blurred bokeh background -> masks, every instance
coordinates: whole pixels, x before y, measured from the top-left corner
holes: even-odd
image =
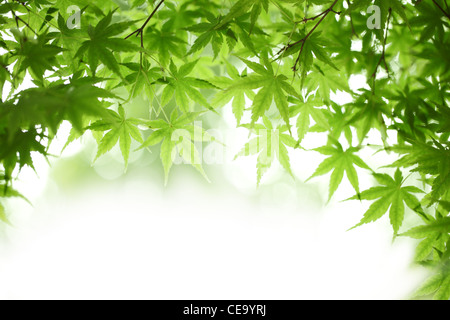
[[[414,244],[410,239],[397,239],[393,242],[388,219],[350,231],[345,231],[358,222],[367,206],[356,201],[340,202],[353,194],[351,186],[346,184],[327,205],[328,176],[303,184],[322,158],[313,152],[297,151],[290,156],[296,179],[291,179],[276,162],[258,189],[256,185],[255,158],[227,159],[225,164],[205,166],[212,183],[208,183],[192,167],[181,165],[175,167],[165,188],[163,171],[157,152],[142,151],[134,154],[129,169],[125,174],[119,150],[113,151],[92,164],[96,149],[94,139],[88,135],[67,148],[61,158],[51,159],[50,166],[44,159],[36,158],[38,175],[30,169],[24,169],[16,186],[33,202],[33,207],[19,199],[6,203],[12,226],[2,226],[0,246],[0,299],[278,299],[404,299],[426,276],[422,270],[411,266]],[[234,129],[226,139],[228,149],[239,150],[247,138],[245,130]],[[69,129],[62,127],[59,141],[55,141],[51,149],[55,152],[61,149]],[[372,182],[369,176],[362,184],[363,188],[370,186]]]

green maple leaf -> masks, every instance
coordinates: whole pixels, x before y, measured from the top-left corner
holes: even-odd
[[[375,95],[368,90],[362,89],[363,93],[353,102],[349,104],[353,112],[352,117],[348,120],[347,125],[350,124],[356,128],[359,142],[362,142],[367,136],[372,128],[379,130],[383,139],[387,139],[387,128],[384,121],[383,116],[390,116],[391,112],[391,108],[384,102],[381,96]]]
[[[164,81],[169,84],[164,87],[161,99],[161,105],[164,106],[175,96],[176,103],[182,112],[186,113],[191,111],[190,103],[189,101],[191,100],[207,108],[212,111],[216,112],[206,99],[196,88],[216,88],[210,83],[201,79],[187,76],[193,71],[198,61],[197,59],[195,61],[185,64],[178,69],[172,61],[169,68],[172,77],[166,77]]]
[[[339,73],[332,71],[330,66],[324,65],[320,65],[315,63],[312,71],[307,77],[304,85],[308,92],[312,93],[317,89],[316,95],[322,99],[323,99],[324,103],[328,105],[331,104],[330,96],[331,92],[335,93],[339,90],[347,92],[352,92],[349,88],[347,80],[343,72]]]
[[[394,12],[401,17],[404,22],[409,26],[409,21],[406,15],[405,9],[401,0],[375,0],[375,4],[380,8],[381,16],[381,26],[380,30],[378,30],[377,34],[380,40],[384,38],[383,31],[385,28],[390,12]]]
[[[195,19],[199,17],[199,12],[196,10],[190,10],[189,7],[192,3],[182,3],[178,5],[168,2],[166,2],[165,5],[168,9],[159,11],[159,15],[160,19],[165,20],[164,24],[162,28],[163,31],[171,31],[176,33],[180,37],[185,39],[187,35],[185,28],[189,26],[194,24]]]
[[[217,77],[210,80],[213,84],[220,88],[224,90],[218,92],[215,96],[212,102],[212,105],[217,108],[223,107],[225,105],[231,100],[233,99],[232,104],[232,111],[236,118],[238,127],[244,114],[246,102],[245,98],[253,99],[255,95],[253,91],[249,89],[237,90],[225,90],[229,87],[233,86],[234,82],[241,80],[247,76],[247,69],[244,69],[242,73],[240,74],[237,69],[226,60],[225,61],[227,72],[230,78],[224,77]]]
[[[436,132],[443,133],[447,133],[447,135],[450,131],[450,108],[447,106],[438,104],[437,107],[443,116],[439,116],[439,114],[436,115],[436,119],[439,124],[436,130]]]
[[[87,77],[82,80],[72,79],[70,84],[53,83],[47,88],[31,88],[20,92],[15,98],[17,101],[16,107],[12,108],[13,104],[10,103],[0,104],[0,109],[2,109],[2,118],[6,121],[8,130],[12,135],[24,128],[35,128],[35,126],[42,126],[48,129],[50,135],[55,135],[62,121],[66,120],[70,122],[75,130],[83,133],[83,123],[85,118],[92,118],[97,119],[105,114],[105,103],[99,99],[106,98],[118,98],[106,90],[93,86],[94,80]]]
[[[231,7],[229,12],[228,13],[217,26],[217,28],[220,28],[234,19],[247,13],[258,0],[239,0]]]
[[[150,65],[144,57],[142,65],[138,63],[122,63],[122,65],[131,70],[131,74],[130,72],[121,83],[116,86],[119,87],[125,85],[130,85],[130,97],[135,98],[141,94],[144,89],[146,89],[144,93],[149,97],[154,97],[154,90],[151,86],[161,77],[160,73],[161,69],[157,67],[150,68]]]
[[[236,156],[235,158],[242,156],[249,156],[258,154],[257,163],[257,185],[259,186],[263,175],[270,169],[275,158],[276,157],[285,170],[293,177],[293,174],[291,169],[288,151],[286,147],[297,148],[299,143],[291,136],[285,133],[288,128],[284,125],[273,128],[272,124],[268,118],[264,116],[263,121],[264,125],[260,124],[257,124],[252,127],[251,125],[243,125],[243,126],[253,130],[257,135],[257,137],[249,141]]]
[[[433,259],[424,261],[429,263],[430,266],[434,268],[435,274],[425,281],[421,287],[414,293],[414,297],[428,296],[433,295],[434,300],[448,300],[450,297],[450,218],[447,210],[445,215],[436,210],[436,219],[430,219],[426,225],[413,228],[402,235],[418,239],[426,238],[417,247],[416,254],[422,255],[418,257],[424,259],[434,252]]]
[[[170,171],[174,161],[175,154],[180,155],[185,162],[190,164],[202,174],[207,181],[209,180],[202,166],[202,159],[194,143],[195,141],[202,142],[211,142],[216,140],[201,128],[191,123],[203,112],[189,112],[179,116],[176,108],[172,113],[169,121],[159,120],[147,121],[146,124],[154,131],[142,145],[140,149],[156,145],[161,143],[160,157],[164,168],[165,176],[165,184],[167,184]]]
[[[321,32],[320,31],[312,34],[305,42],[303,49],[302,54],[309,54],[313,53],[316,59],[338,71],[340,70],[333,62],[330,57],[331,54],[325,49],[333,44],[331,42],[320,36]],[[291,55],[297,53],[302,47],[303,42],[298,43],[298,44],[287,49],[283,56]],[[307,36],[304,32],[297,35],[297,38],[303,39]]]
[[[218,27],[220,20],[218,16],[218,18],[210,19],[210,22],[203,22],[196,25],[191,26],[185,29],[188,31],[201,34],[198,37],[194,42],[191,47],[187,55],[190,55],[203,49],[210,43],[212,47],[215,59],[217,57],[223,45],[224,39],[226,39],[231,52],[237,40],[236,34],[230,29],[228,25],[224,25],[220,27]]]
[[[373,222],[379,219],[389,210],[389,215],[390,221],[396,235],[397,234],[403,222],[405,213],[405,204],[411,209],[422,217],[426,217],[421,206],[419,200],[412,193],[423,193],[423,191],[413,186],[402,187],[405,181],[400,170],[398,169],[395,174],[394,179],[386,174],[374,174],[374,176],[379,183],[384,186],[375,187],[365,191],[349,199],[372,200],[379,199],[373,203],[365,214],[360,223],[353,227],[352,229],[362,225]]]
[[[434,233],[428,233],[425,239],[420,242],[416,247],[414,260],[417,262],[423,262],[428,259],[428,258],[431,254],[435,248],[435,246],[437,242],[437,238],[438,236]]]
[[[296,91],[288,82],[288,78],[283,75],[277,75],[267,57],[263,56],[261,59],[264,65],[240,58],[247,66],[255,72],[255,73],[234,82],[235,83],[226,89],[225,95],[233,95],[237,91],[260,89],[253,100],[252,109],[252,125],[254,125],[265,113],[270,107],[274,100],[281,117],[290,131],[290,120],[289,107],[287,99],[287,94],[301,99],[300,95]]]
[[[413,228],[402,234],[399,236],[405,236],[416,239],[423,239],[417,246],[415,252],[415,261],[419,263],[426,263],[430,261],[430,256],[434,262],[442,258],[441,252],[445,251],[445,246],[449,247],[448,242],[450,238],[450,222],[447,214],[443,213],[438,208],[436,211],[436,216],[426,215],[424,220],[426,224]]]
[[[395,101],[394,113],[396,117],[402,118],[403,122],[408,124],[413,132],[417,132],[416,125],[418,120],[425,124],[428,128],[429,118],[431,118],[430,113],[434,115],[435,111],[433,109],[423,98],[423,94],[424,88],[413,90],[412,91],[408,83],[404,88],[395,90],[396,91],[393,95],[389,97],[392,101]]]
[[[442,271],[433,276],[426,280],[424,284],[415,292],[413,296],[416,297],[428,296],[434,294],[433,299],[438,300],[443,300],[445,301],[450,299],[450,273],[447,269],[447,271]]]
[[[5,173],[5,178],[7,181],[11,180],[14,169],[18,166],[20,171],[23,167],[27,166],[34,169],[34,165],[32,157],[32,153],[37,152],[46,157],[48,156],[47,149],[43,143],[43,135],[38,133],[35,128],[24,132],[18,130],[12,133],[0,135],[0,162],[2,162]]]
[[[450,150],[441,145],[435,141],[436,148],[429,144],[407,139],[412,145],[398,145],[390,148],[399,154],[404,155],[403,157],[391,165],[393,167],[414,167],[411,171],[434,176],[434,177],[430,183],[432,186],[432,192],[427,195],[427,200],[429,201],[430,205],[434,203],[450,189]]]
[[[347,10],[350,12],[358,12],[367,10],[368,6],[375,5],[380,9],[381,19],[381,24],[380,28],[376,33],[380,40],[384,38],[382,30],[384,30],[387,22],[390,10],[394,12],[401,17],[404,22],[409,26],[409,22],[406,13],[405,9],[401,0],[360,0],[356,1],[353,1]]]
[[[64,48],[68,50],[63,53],[66,60],[72,59],[73,64],[73,53],[72,51],[76,52],[79,47],[79,43],[73,39],[79,39],[84,36],[84,32],[76,28],[72,29],[68,29],[67,22],[60,13],[58,13],[57,24],[60,32],[57,35],[56,39],[60,41]]]
[[[114,55],[115,52],[131,52],[136,53],[140,52],[141,48],[128,41],[121,38],[113,38],[116,36],[124,32],[134,22],[111,24],[113,12],[109,12],[95,27],[89,26],[88,30],[89,40],[84,41],[75,56],[78,57],[83,57],[87,54],[87,60],[93,74],[95,74],[100,61],[109,69],[116,74],[122,77],[119,65],[115,56]]]
[[[320,100],[311,95],[305,103],[297,99],[293,99],[294,105],[290,109],[290,116],[293,117],[298,114],[297,123],[296,122],[299,143],[303,140],[305,136],[309,131],[311,127],[311,118],[315,121],[316,125],[322,129],[330,129],[326,116],[327,109],[316,108],[323,105]]]
[[[349,12],[356,11],[356,12],[367,9],[373,2],[373,0],[362,0],[358,1],[354,1],[352,2],[347,10]]]
[[[380,2],[383,4],[382,7],[392,9],[392,11],[399,15],[402,19],[408,26],[409,28],[409,21],[407,17],[406,13],[402,0],[381,0]],[[382,10],[383,13],[387,10]]]
[[[344,150],[341,144],[337,141],[332,139],[332,145],[317,148],[313,150],[325,155],[330,156],[322,162],[311,177],[306,180],[308,181],[315,177],[321,176],[333,171],[331,175],[329,189],[329,195],[328,200],[330,200],[338,188],[341,183],[345,172],[348,179],[357,193],[359,193],[359,181],[355,166],[372,171],[359,156],[355,155],[361,149],[357,147],[351,147],[346,150]]]
[[[34,79],[42,81],[44,74],[47,70],[52,70],[56,67],[59,67],[56,59],[56,55],[65,50],[52,44],[48,44],[49,38],[44,34],[39,36],[36,40],[25,40],[25,38],[21,39],[22,44],[17,54],[21,59],[19,64],[18,73],[30,70]]]
[[[263,8],[267,13],[268,9],[269,1],[267,0],[238,0],[231,8],[227,15],[221,21],[216,28],[220,28],[233,20],[247,13],[251,9],[250,18],[251,16],[251,21],[250,34]]]
[[[263,8],[267,14],[268,10],[269,4],[269,0],[258,0],[253,6],[251,11],[250,18],[251,22],[250,23],[250,27],[249,34],[251,34],[260,15],[262,11]]]
[[[118,113],[112,110],[108,110],[110,118],[97,121],[90,125],[87,129],[94,131],[103,132],[108,131],[100,140],[96,157],[94,161],[109,151],[119,142],[120,149],[125,162],[125,168],[127,168],[131,146],[131,141],[133,139],[140,143],[143,143],[143,139],[138,126],[145,124],[145,121],[135,118],[126,118],[124,107],[119,106]]]
[[[410,20],[410,24],[413,28],[415,27],[420,28],[421,32],[420,41],[422,42],[426,41],[430,39],[437,34],[444,34],[444,26],[441,19],[437,19],[438,16],[443,16],[443,12],[439,10],[437,6],[429,2],[422,1],[418,3],[417,2],[416,7],[420,14],[414,17]]]
[[[417,239],[422,239],[429,236],[434,233],[434,234],[449,235],[450,233],[450,217],[443,217],[436,220],[435,219],[431,220],[427,225],[416,227],[400,235],[411,237]]]
[[[113,10],[116,6],[115,2],[108,3],[110,2],[105,2],[101,3],[101,8],[99,8],[97,4],[94,3],[94,1],[86,0],[57,0],[59,1],[54,1],[54,5],[59,9],[58,12],[66,18],[68,18],[70,14],[74,13],[67,9],[75,5],[80,8],[86,8],[90,13],[94,13],[96,16],[100,17],[105,16],[103,12],[107,12],[109,10]]]
[[[351,128],[348,124],[350,118],[350,114],[351,110],[346,109],[342,110],[343,108],[339,105],[333,102],[332,101],[331,106],[332,112],[325,113],[328,123],[331,128],[330,133],[330,137],[336,140],[340,140],[339,139],[343,133],[349,144],[352,145],[353,139],[353,134]]]
[[[186,42],[178,37],[173,33],[169,31],[165,30],[147,29],[148,31],[144,34],[145,40],[145,47],[158,52],[159,61],[163,67],[168,66],[172,55],[177,57],[183,59],[185,55],[185,50],[184,46]]]

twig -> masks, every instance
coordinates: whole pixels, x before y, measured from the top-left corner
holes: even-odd
[[[332,12],[339,15],[342,13],[340,12],[335,11],[331,8],[313,17],[307,18],[306,17],[303,19],[299,21],[296,22],[299,23],[305,23],[309,21],[313,21],[315,20],[323,15],[328,14],[328,12]]]
[[[160,2],[155,8],[147,19],[141,27],[124,38],[127,39],[134,35],[142,37],[141,38],[141,47],[144,48],[143,41],[143,32],[145,28],[151,19],[155,14],[160,7],[164,2],[166,0],[161,0]]]
[[[29,29],[34,33],[34,35],[38,36],[38,35],[34,29],[32,28],[31,27],[28,23],[18,16],[16,14],[13,10],[10,10],[10,11],[14,17],[16,22],[17,27],[19,28],[18,20],[19,21],[20,21]]]
[[[277,76],[281,65],[281,62],[287,49],[286,46],[285,46],[280,57],[276,74]],[[291,40],[296,28],[298,23],[294,23],[294,26],[292,31],[288,39],[287,43],[289,43]],[[294,12],[294,16],[295,18],[295,14]]]
[[[359,37],[359,36],[356,31],[355,28],[353,21],[353,19],[351,15],[351,11],[349,14],[351,27],[353,35],[355,35],[358,39]],[[349,7],[350,7],[351,3],[350,5],[350,0],[346,0]]]
[[[28,12],[36,16],[42,20],[43,20],[44,23],[58,30],[60,30],[59,27],[54,24],[50,21],[47,21],[44,17],[40,16],[40,15],[29,8],[28,8],[26,4],[18,0],[13,0],[15,1],[24,7]],[[67,37],[70,38],[77,39],[81,39],[83,38],[75,37]]]
[[[450,14],[445,11],[435,0],[432,0],[437,7],[443,12],[446,17],[450,19]]]
[[[315,16],[308,18],[305,17],[305,18],[299,21],[296,22],[298,23],[305,23],[309,21],[313,21],[318,18],[322,16],[328,12],[326,11],[323,12]]]
[[[376,76],[379,68],[382,62],[384,62],[385,69],[389,78],[389,69],[386,61],[385,52],[387,41],[389,26],[390,21],[392,14],[392,8],[389,8],[389,13],[386,25],[385,33],[383,43],[383,47],[381,56],[378,62],[374,72],[371,77],[373,78],[373,88],[372,92],[375,93],[376,80]]]
[[[320,14],[314,17],[310,18],[306,18],[301,21],[307,22],[305,21],[311,21],[321,17],[321,18],[316,24],[309,32],[304,38],[294,43],[290,44],[287,45],[280,50],[278,54],[280,54],[293,47],[301,43],[302,43],[302,45],[298,56],[293,67],[291,68],[295,71],[293,72],[297,71],[297,66],[300,60],[301,55],[303,51],[305,43],[311,35],[317,28],[327,16],[330,12],[333,12],[337,14],[341,14],[340,13],[333,10],[334,6],[336,5],[339,0],[335,0],[331,7],[326,10]]]

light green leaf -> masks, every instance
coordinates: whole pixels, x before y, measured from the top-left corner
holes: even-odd
[[[338,188],[343,178],[345,172],[349,180],[357,193],[359,193],[359,186],[358,177],[355,169],[355,165],[368,170],[370,169],[355,153],[360,150],[357,148],[351,147],[346,150],[344,150],[339,142],[335,141],[334,144],[335,147],[330,147],[314,149],[317,151],[331,156],[323,161],[316,170],[315,172],[307,181],[315,177],[321,176],[326,174],[333,170],[330,181],[329,196],[328,200],[330,200]]]
[[[405,204],[406,204],[422,217],[426,217],[422,209],[418,200],[411,192],[416,193],[423,192],[419,189],[411,186],[402,187],[403,183],[404,183],[403,176],[400,170],[397,170],[395,174],[395,179],[392,179],[389,175],[381,174],[374,174],[374,177],[385,186],[379,187],[375,187],[358,194],[350,199],[373,200],[380,198],[380,199],[373,203],[369,209],[365,214],[361,222],[351,229],[375,221],[382,217],[388,210],[390,207],[389,215],[391,224],[393,227],[396,236],[403,222],[405,213]],[[410,234],[402,234],[406,236]]]

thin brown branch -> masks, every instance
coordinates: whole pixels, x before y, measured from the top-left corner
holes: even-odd
[[[289,44],[284,48],[280,51],[285,51],[290,48],[299,44],[302,43],[299,54],[292,68],[295,73],[297,70],[297,66],[299,63],[304,47],[305,44],[308,39],[312,34],[328,15],[331,12],[337,13],[337,12],[333,10],[334,6],[336,5],[339,0],[335,0],[331,6],[326,10],[320,14],[312,18],[317,19],[318,17],[322,17],[303,39],[291,44]]]
[[[301,20],[296,22],[297,23],[305,23],[309,21],[313,21],[322,16],[327,12],[325,11],[315,16],[307,18],[305,16],[305,18]]]
[[[330,12],[332,12],[340,16],[341,12],[336,11],[332,9],[329,9],[315,16],[307,18],[306,17],[303,19],[299,21],[294,22],[297,23],[305,23],[309,21],[313,21],[322,16],[329,13]]]
[[[19,28],[19,27],[18,21],[20,21],[30,30],[37,36],[38,36],[38,35],[34,29],[32,28],[31,27],[28,23],[18,16],[16,14],[12,9],[11,12],[15,19],[17,27]]]
[[[157,11],[161,6],[164,2],[166,0],[161,0],[160,2],[154,9],[150,15],[141,27],[124,38],[127,39],[134,35],[142,37],[141,38],[141,47],[144,48],[143,41],[143,32],[145,28]]]
[[[325,18],[328,14],[330,12],[335,12],[336,14],[340,14],[340,12],[337,12],[333,10],[333,8],[339,0],[336,0],[332,5],[330,8],[319,14],[313,17],[309,18],[304,18],[303,20],[295,22],[295,24],[298,24],[303,22],[312,21],[320,17],[322,17],[320,20],[313,28],[308,34],[306,37],[298,41],[291,44],[289,44],[282,48],[277,54],[277,55],[281,54],[284,51],[301,43],[307,40],[309,37]]]
[[[435,0],[432,0],[435,5],[443,12],[446,17],[450,19],[450,14],[443,9]]]

